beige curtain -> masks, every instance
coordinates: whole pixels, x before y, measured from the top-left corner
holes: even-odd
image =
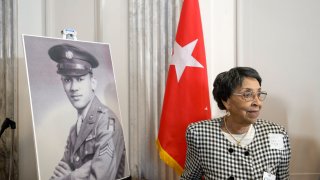
[[[7,117],[14,120],[15,108],[15,86],[16,82],[15,79],[15,75],[17,71],[15,67],[16,61],[16,49],[17,44],[16,37],[16,0],[5,0],[1,1],[0,8],[0,19],[1,23],[0,28],[0,91],[0,123],[2,124],[5,118]],[[15,131],[9,128],[1,135],[0,150],[0,179],[18,179],[18,174],[16,140],[16,133],[12,133]],[[11,158],[15,161],[10,161]],[[14,145],[12,150],[12,144]]]
[[[169,62],[172,53],[172,49],[181,8],[182,0],[130,0],[129,5],[129,75],[129,142],[129,160],[131,172],[133,179],[166,180],[179,179],[175,172],[161,161],[159,157],[155,142],[157,137],[159,126],[163,99]]]

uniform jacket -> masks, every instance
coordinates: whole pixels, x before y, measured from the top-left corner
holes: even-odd
[[[185,169],[180,179],[186,180],[201,179],[201,175],[207,180],[224,180],[228,179],[245,180],[257,180],[263,179],[263,173],[268,172],[276,176],[276,179],[284,180],[289,178],[289,164],[291,153],[289,141],[287,133],[284,128],[274,123],[259,119],[253,125],[255,129],[255,135],[253,141],[245,147],[238,146],[230,142],[221,132],[222,118],[219,118],[191,124],[187,130],[186,136],[188,148]],[[279,146],[279,141],[274,141],[274,135],[280,137],[281,143],[283,140],[283,144]]]
[[[113,112],[99,101],[96,96],[93,100],[85,118],[83,121],[78,137],[76,131],[76,125],[72,126],[70,131],[62,161],[66,162],[71,168],[74,171],[66,177],[61,178],[64,179],[84,179],[113,180],[124,176],[125,160],[125,147],[123,133],[121,125],[118,119]]]

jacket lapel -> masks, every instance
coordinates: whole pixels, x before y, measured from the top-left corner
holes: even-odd
[[[73,154],[74,153],[78,150],[81,145],[86,139],[90,133],[94,128],[97,120],[98,120],[99,113],[98,112],[100,104],[101,104],[97,98],[98,97],[94,97],[93,102],[92,102],[90,107],[84,120],[84,121],[81,126],[78,137],[77,136],[74,150]]]

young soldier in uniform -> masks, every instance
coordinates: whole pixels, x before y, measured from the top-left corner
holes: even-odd
[[[114,112],[99,101],[95,94],[95,90],[97,85],[97,81],[93,76],[92,69],[97,67],[99,64],[96,58],[88,52],[68,44],[60,44],[50,48],[48,52],[51,59],[57,63],[57,73],[61,75],[62,83],[67,96],[74,108],[77,110],[78,118],[77,122],[71,127],[68,138],[64,154],[61,160],[56,167],[51,178],[52,179],[88,179],[113,180],[124,176],[125,158],[125,146],[122,128],[120,123]]]

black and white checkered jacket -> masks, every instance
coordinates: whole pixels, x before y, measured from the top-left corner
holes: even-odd
[[[253,141],[245,147],[238,146],[230,142],[221,132],[222,118],[215,118],[217,119],[203,121],[191,124],[187,130],[186,136],[188,148],[185,169],[181,177],[182,180],[188,180],[201,179],[202,175],[207,180],[223,180],[227,179],[246,180],[259,180],[263,178],[263,173],[268,172],[276,176],[276,179],[284,180],[285,179],[289,179],[289,163],[291,155],[289,140],[286,130],[282,127],[274,123],[259,119],[254,125],[255,131],[255,135]],[[275,149],[270,147],[269,134],[281,134],[280,137],[283,136],[283,149]]]

